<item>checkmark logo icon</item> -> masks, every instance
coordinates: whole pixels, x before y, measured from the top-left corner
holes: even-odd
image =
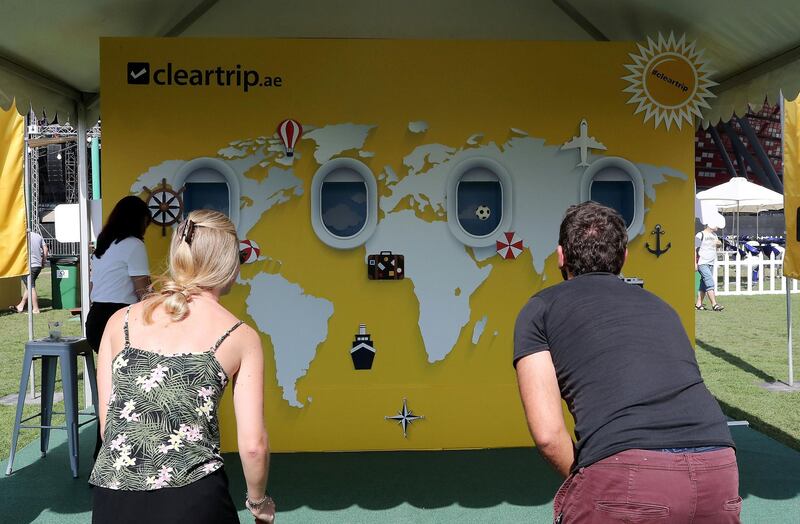
[[[150,65],[146,62],[128,62],[127,67],[127,83],[135,85],[148,85],[150,82]]]

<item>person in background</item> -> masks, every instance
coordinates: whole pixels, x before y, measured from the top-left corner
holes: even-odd
[[[566,480],[554,497],[554,522],[675,522],[719,524],[738,523],[742,500],[738,493],[738,466],[725,416],[703,382],[692,345],[676,312],[664,301],[641,287],[626,284],[619,276],[627,255],[627,231],[621,215],[612,209],[593,202],[570,206],[561,225],[557,257],[565,282],[541,290],[522,309],[515,324],[513,360],[527,421],[538,450]],[[562,398],[574,418],[577,443],[573,443],[563,418]]]
[[[120,309],[137,302],[147,293],[150,285],[150,276],[148,257],[143,238],[151,219],[151,214],[146,203],[136,196],[126,196],[119,201],[110,214],[106,223],[98,236],[95,249],[90,261],[90,294],[91,304],[86,321],[86,336],[88,344],[96,353],[99,349],[101,340],[109,318]],[[96,457],[101,445],[99,425],[94,456]]]
[[[143,301],[113,315],[102,339],[98,362],[99,415],[103,431],[103,445],[92,472],[94,523],[163,523],[222,524],[239,522],[229,491],[220,450],[220,432],[217,410],[228,381],[232,382],[238,446],[247,487],[245,504],[259,523],[270,523],[274,521],[275,504],[266,492],[269,461],[268,437],[264,422],[263,402],[264,364],[260,338],[257,332],[236,318],[219,303],[220,297],[229,291],[238,275],[240,262],[239,243],[234,225],[222,212],[198,209],[179,225],[171,240],[168,273],[160,281],[159,289]]]
[[[716,261],[716,251],[722,244],[716,234],[716,226],[705,223],[705,228],[695,236],[695,245],[696,257],[695,270],[699,272],[701,276],[701,280],[696,302],[695,307],[696,310],[707,310],[703,303],[706,296],[709,298],[713,311],[722,311],[725,307],[717,302],[715,292],[716,284],[713,275],[713,266]]]
[[[37,292],[35,286],[36,281],[42,269],[44,261],[46,261],[49,255],[47,245],[41,235],[31,230],[29,237],[31,289],[27,290],[27,275],[21,277],[25,290],[20,301],[17,305],[8,306],[13,311],[19,313],[23,312],[29,300],[33,313],[38,314],[40,311]]]

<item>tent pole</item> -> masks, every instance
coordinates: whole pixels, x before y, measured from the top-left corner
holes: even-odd
[[[85,324],[89,306],[89,245],[88,188],[87,155],[86,132],[86,112],[83,104],[78,102],[77,107],[78,118],[77,139],[78,156],[77,156],[79,187],[80,255],[81,297],[81,316],[82,332],[85,337]]]
[[[788,373],[788,382],[789,387],[794,387],[794,382],[793,364],[792,331],[791,304],[791,292],[790,288],[791,280],[789,277],[785,277],[786,298],[787,316],[787,329]]]
[[[30,187],[31,183],[30,174],[30,159],[28,149],[28,118],[26,117],[26,122],[23,140],[24,146],[24,192],[26,211],[26,240],[28,252],[27,269],[28,267],[27,288],[29,292],[27,307],[28,313],[28,340],[31,341],[34,337],[34,331],[33,316],[31,302],[31,295],[30,291],[32,282],[31,273],[31,255],[30,234],[33,229],[31,222],[31,195]]]
[[[27,309],[28,341],[32,341],[34,337],[34,326],[32,308],[32,294],[30,290],[32,285],[31,264],[31,249],[30,234],[33,229],[31,222],[31,204],[33,206],[31,193],[30,158],[28,143],[28,134],[29,116],[25,116],[25,128],[23,133],[24,175],[24,192],[26,216],[26,240],[28,252],[28,265],[27,286],[28,294]],[[35,371],[34,366],[31,366],[29,379],[31,399],[35,397]],[[18,401],[24,401],[24,399],[18,399]]]
[[[100,173],[100,158],[99,137],[93,137],[91,144],[91,162],[92,200],[97,200],[101,198]]]
[[[90,235],[88,209],[89,192],[87,161],[87,143],[86,108],[83,103],[77,103],[78,120],[77,135],[77,146],[78,150],[77,161],[79,184],[80,259],[81,321],[81,327],[84,338],[86,334],[85,326],[89,307],[89,243]],[[84,397],[86,406],[93,404],[91,389],[88,380],[84,380]],[[84,360],[84,376],[87,377],[89,372],[86,362]]]
[[[791,298],[790,281],[789,277],[785,277],[786,298],[787,310],[787,342],[788,364],[788,383],[789,387],[794,387],[793,356],[793,338],[792,329],[791,306]],[[785,163],[785,101],[781,90],[779,94],[781,137],[782,141],[781,148],[783,158],[781,159]],[[786,186],[784,182],[783,186],[784,198],[784,204],[786,199]],[[787,239],[787,247],[788,245],[788,237]]]

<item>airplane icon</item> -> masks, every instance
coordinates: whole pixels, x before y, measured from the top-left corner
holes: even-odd
[[[561,150],[574,149],[579,149],[581,162],[577,165],[580,167],[586,167],[589,165],[587,161],[587,154],[589,149],[606,150],[606,146],[598,141],[593,137],[588,136],[588,123],[586,119],[582,119],[580,123],[580,135],[573,138],[561,146]]]

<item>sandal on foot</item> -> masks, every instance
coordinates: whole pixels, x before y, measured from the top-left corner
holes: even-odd
[[[13,305],[9,305],[7,309],[15,313],[23,313],[17,307]]]
[[[724,306],[723,306],[719,304],[715,304],[712,308],[713,311],[720,311],[724,310]]]
[[[695,309],[698,311],[705,311],[708,309],[703,305],[697,306],[696,304]]]

